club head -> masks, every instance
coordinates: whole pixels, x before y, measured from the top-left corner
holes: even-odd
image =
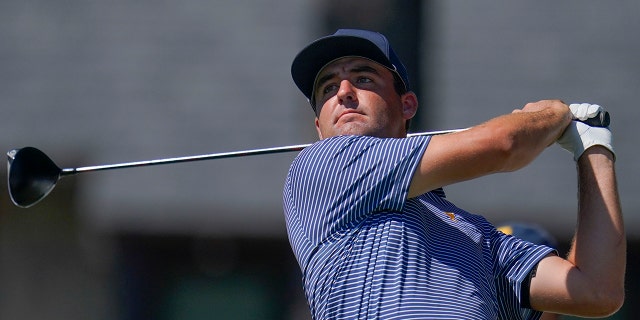
[[[12,201],[15,205],[23,208],[27,208],[37,203],[49,194],[55,186],[60,177],[61,170],[48,156],[38,149],[31,147],[27,147],[20,149],[13,149],[7,153],[8,159],[7,170],[8,168],[8,187],[10,196]]]

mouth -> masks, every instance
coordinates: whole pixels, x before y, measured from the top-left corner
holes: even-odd
[[[341,121],[349,121],[349,119],[353,119],[353,118],[358,116],[362,116],[363,114],[354,110],[346,110],[348,111],[344,111],[337,117],[336,122]]]

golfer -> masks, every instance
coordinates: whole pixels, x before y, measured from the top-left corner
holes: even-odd
[[[410,89],[406,70],[384,35],[371,31],[344,29],[308,44],[294,59],[291,70],[294,82],[308,99],[315,113],[315,124],[320,140],[301,152],[292,163],[284,186],[283,199],[289,240],[302,272],[304,289],[313,319],[536,319],[544,311],[582,316],[606,316],[618,310],[624,301],[625,236],[614,171],[614,156],[609,128],[590,127],[580,121],[595,116],[603,108],[590,104],[567,105],[557,100],[546,100],[527,104],[522,108],[457,133],[406,138],[407,128],[418,107],[418,99]],[[577,227],[572,246],[566,258],[561,257],[550,247],[531,243],[500,232],[484,218],[457,207],[446,199],[441,187],[494,173],[514,171],[527,165],[548,147],[556,143],[571,152],[577,164],[579,187]]]

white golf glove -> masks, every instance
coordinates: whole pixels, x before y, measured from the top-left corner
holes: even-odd
[[[573,154],[575,162],[577,161],[585,150],[592,146],[599,145],[603,146],[612,152],[615,160],[615,153],[612,146],[612,134],[608,127],[592,127],[579,121],[572,121],[563,134],[557,141],[560,146]],[[572,104],[569,106],[575,120],[585,120],[597,116],[604,109],[598,105],[584,103],[580,104]]]
[[[580,103],[582,104],[570,104],[569,107],[573,115],[573,120],[581,120],[583,121],[592,118],[596,117],[599,113],[605,111],[602,107],[596,104]]]

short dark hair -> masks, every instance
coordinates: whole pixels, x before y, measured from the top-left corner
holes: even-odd
[[[400,76],[395,72],[391,72],[393,76],[393,83],[395,91],[400,95],[402,95],[408,92],[408,90],[406,87],[404,82]]]
[[[410,91],[406,88],[406,87],[403,80],[402,79],[396,72],[392,72],[394,81],[393,83],[395,91],[400,97]],[[407,132],[409,131],[411,124],[411,119],[408,119],[405,124],[405,128]]]

